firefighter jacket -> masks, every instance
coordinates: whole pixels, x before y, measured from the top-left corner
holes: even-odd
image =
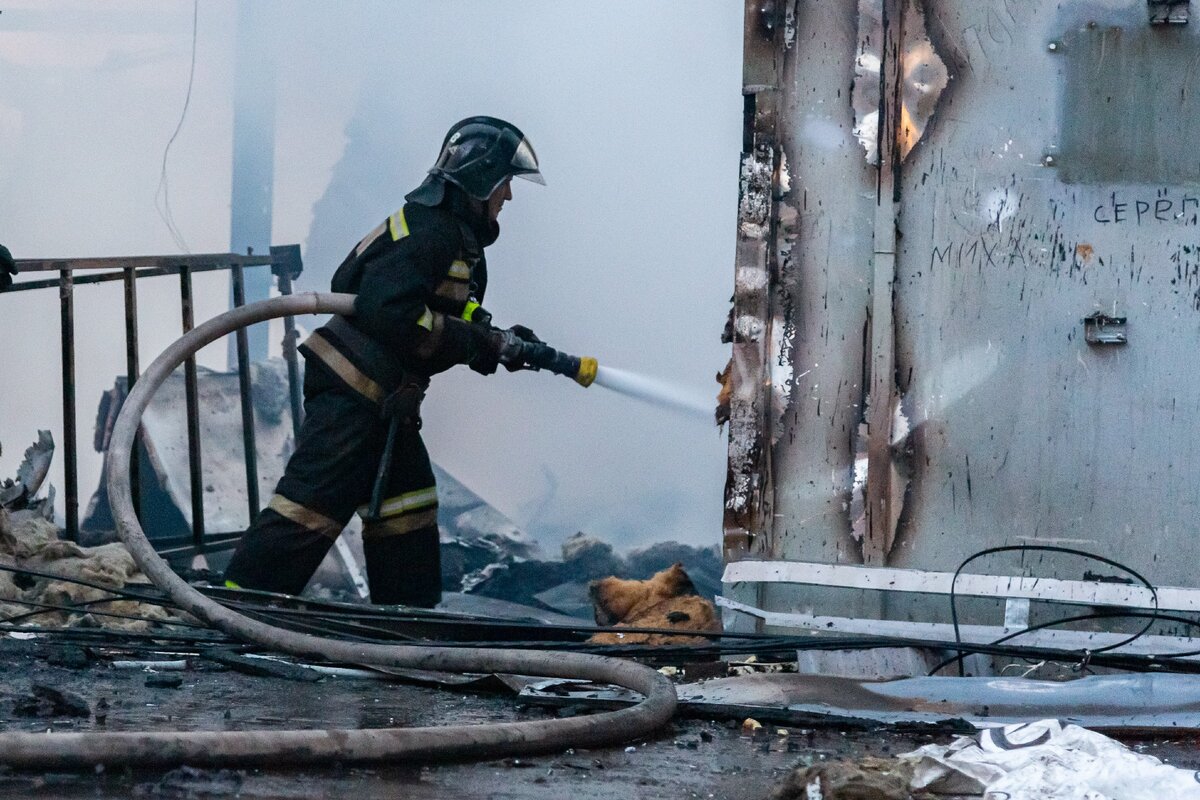
[[[354,317],[335,316],[326,325],[316,330],[300,348],[308,360],[316,360],[364,399],[378,404],[401,384],[415,379],[428,383],[428,377],[471,360],[479,351],[488,326],[477,324],[488,278],[483,249],[498,236],[497,224],[482,220],[462,195],[453,194],[436,208],[409,202],[369,233],[344,260],[332,279],[332,291],[357,294]]]

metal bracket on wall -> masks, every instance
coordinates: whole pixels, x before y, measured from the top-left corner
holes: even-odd
[[[1148,0],[1149,21],[1151,25],[1180,25],[1187,24],[1189,20],[1189,0]]]
[[[1097,311],[1083,319],[1086,342],[1090,345],[1124,345],[1128,341],[1125,327],[1127,319],[1126,317],[1111,317]]]

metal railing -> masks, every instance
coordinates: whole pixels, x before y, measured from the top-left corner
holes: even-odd
[[[76,286],[114,281],[123,281],[127,391],[132,389],[140,373],[138,349],[137,284],[142,279],[167,276],[179,277],[182,333],[194,328],[192,276],[203,272],[230,271],[235,307],[245,304],[245,268],[269,266],[276,277],[280,294],[292,294],[292,283],[302,270],[299,245],[272,246],[268,256],[220,254],[29,260],[17,260],[18,275],[57,272],[58,278],[21,280],[0,291],[0,295],[58,287],[60,300],[61,368],[65,500],[63,504],[67,537],[77,540],[79,530],[78,437],[77,433],[74,294]],[[170,552],[203,554],[206,548],[197,373],[195,358],[189,357],[184,366],[192,529],[190,549],[176,539],[164,543]],[[260,504],[254,412],[246,330],[235,333],[249,517],[251,522],[260,510]],[[293,431],[298,434],[303,412],[294,318],[286,316],[283,354],[286,362]],[[140,507],[138,451],[135,446],[132,476],[135,507]],[[211,539],[228,546],[241,532],[216,534]]]

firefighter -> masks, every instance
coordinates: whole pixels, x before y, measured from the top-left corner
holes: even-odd
[[[12,285],[12,275],[17,274],[17,269],[15,261],[7,247],[0,245],[0,292]]]
[[[300,345],[306,362],[304,386],[306,416],[293,454],[273,496],[242,539],[225,573],[226,586],[299,594],[353,514],[363,515],[363,543],[372,603],[432,607],[440,601],[441,585],[436,486],[430,460],[420,435],[420,405],[431,377],[461,363],[486,376],[503,364],[510,370],[521,369],[519,340],[538,341],[531,331],[519,325],[504,331],[491,325],[491,315],[481,306],[488,283],[484,249],[499,236],[498,215],[511,194],[510,179],[517,177],[544,184],[533,148],[514,124],[490,117],[472,117],[455,124],[446,135],[437,161],[422,184],[406,196],[406,203],[359,242],[333,275],[332,291],[357,294],[353,317],[335,316]],[[386,485],[377,517],[367,513],[376,477],[386,472]],[[392,459],[380,470],[389,431],[395,431]]]

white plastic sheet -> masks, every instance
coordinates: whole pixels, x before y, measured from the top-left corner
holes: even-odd
[[[1189,800],[1200,800],[1200,773],[1170,766],[1151,756],[1136,753],[1119,743],[1096,732],[1055,720],[1041,721],[986,729],[973,737],[960,737],[950,745],[929,745],[899,757],[915,763],[912,787],[947,794],[981,794],[985,800]]]

